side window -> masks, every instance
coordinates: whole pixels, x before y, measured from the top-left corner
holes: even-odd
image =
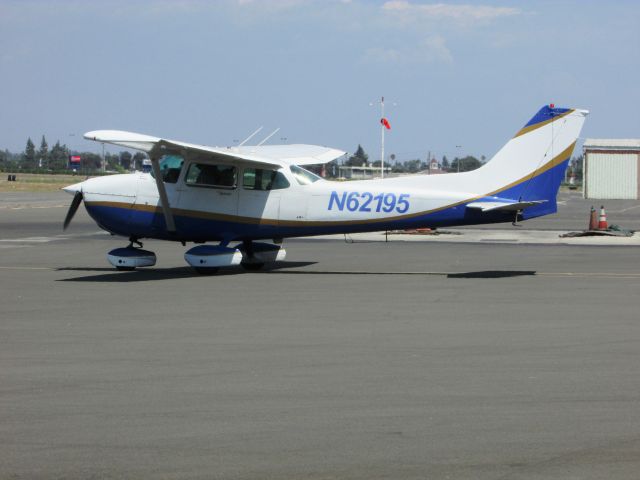
[[[176,155],[164,155],[159,162],[160,171],[162,180],[166,183],[176,183],[179,177],[184,161],[183,157]],[[151,174],[155,177],[153,170],[151,170]]]
[[[185,183],[190,186],[201,186],[208,187],[225,188],[229,189],[236,188],[236,168],[232,166],[226,165],[192,163],[189,167],[185,179]]]
[[[282,172],[273,170],[245,168],[243,174],[243,185],[244,189],[253,190],[272,190],[288,188],[290,185],[287,179]]]

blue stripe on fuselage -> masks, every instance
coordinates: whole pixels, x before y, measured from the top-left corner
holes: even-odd
[[[114,206],[86,204],[87,211],[102,228],[116,234],[129,237],[167,239],[191,241],[213,241],[286,237],[387,230],[426,227],[435,227],[503,222],[513,220],[513,214],[502,212],[484,213],[466,208],[464,204],[411,218],[367,223],[350,223],[319,225],[309,225],[302,222],[298,225],[262,225],[174,215],[176,234],[168,234],[165,228],[163,213],[140,211]]]

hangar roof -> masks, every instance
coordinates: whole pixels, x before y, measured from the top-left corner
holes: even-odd
[[[636,150],[640,149],[640,139],[603,139],[587,138],[583,145],[583,149],[602,149],[617,150],[615,149],[624,150]]]

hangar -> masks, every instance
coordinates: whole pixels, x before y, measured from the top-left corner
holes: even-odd
[[[583,192],[584,198],[603,199],[640,199],[640,139],[586,139],[583,146],[584,170],[584,188]]]

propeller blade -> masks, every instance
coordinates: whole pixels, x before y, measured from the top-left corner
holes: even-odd
[[[64,222],[63,226],[63,230],[66,230],[71,221],[75,214],[79,206],[83,199],[83,195],[81,191],[77,191],[74,196],[66,216]]]

